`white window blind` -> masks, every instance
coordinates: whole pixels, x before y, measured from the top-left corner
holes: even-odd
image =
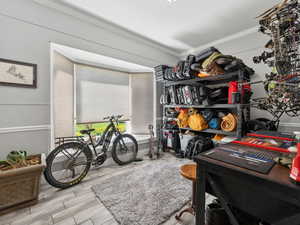
[[[80,94],[77,99],[78,103],[77,112],[79,122],[90,122],[101,121],[104,117],[109,115],[124,114],[124,118],[128,118],[129,114],[129,87],[125,85],[120,85],[106,84],[87,81],[82,81],[79,86],[80,88]]]
[[[77,123],[94,122],[102,121],[103,117],[113,115],[119,114],[123,114],[125,116],[121,119],[129,119],[129,75],[126,73],[78,65],[77,67],[76,96],[76,107]]]

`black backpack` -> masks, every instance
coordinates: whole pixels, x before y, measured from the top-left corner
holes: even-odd
[[[184,158],[194,159],[194,157],[201,153],[210,149],[213,148],[213,143],[211,139],[206,137],[200,136],[196,136],[189,141],[184,155],[186,157]]]

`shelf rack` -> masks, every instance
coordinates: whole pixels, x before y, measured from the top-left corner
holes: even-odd
[[[230,108],[247,107],[251,105],[247,104],[215,104],[213,105],[164,105],[165,108],[177,108],[175,107],[184,108],[191,108],[210,109],[225,109]]]
[[[211,129],[207,129],[200,131],[196,131],[189,128],[180,128],[176,130],[182,131],[186,130],[191,131],[198,133],[205,133],[220,134],[228,136],[242,137],[244,133],[244,129],[242,121],[246,120],[250,120],[250,104],[226,104],[204,105],[180,105],[182,104],[170,105],[167,104],[163,106],[163,119],[167,118],[166,115],[166,109],[169,108],[177,108],[175,107],[184,108],[211,109],[227,109],[231,111],[234,111],[237,116],[238,120],[237,127],[236,131],[232,132],[226,132],[221,130]],[[226,84],[231,81],[239,81],[239,91],[243,87],[241,86],[243,81],[250,81],[245,78],[245,71],[239,70],[234,72],[221,75],[212,76],[203,78],[195,78],[190,80],[172,81],[163,81],[163,91],[165,95],[166,88],[175,85],[191,85],[195,86],[200,85],[204,85],[206,86],[220,84]]]
[[[207,133],[220,134],[228,136],[235,136],[238,134],[235,132],[226,132],[221,130],[211,129],[206,129],[201,131],[197,131],[189,128],[179,128],[179,130],[185,130],[194,132],[198,132],[200,133],[202,132]]]

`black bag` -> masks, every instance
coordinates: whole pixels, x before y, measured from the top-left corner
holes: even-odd
[[[214,47],[210,47],[210,48],[204,50],[199,53],[196,58],[196,61],[201,63],[202,65],[202,62],[210,56],[215,52],[219,52],[219,50]]]
[[[171,81],[178,81],[179,80],[177,76],[177,72],[175,71],[178,71],[174,68],[171,74]]]
[[[208,97],[211,89],[206,87],[203,85],[201,86],[199,86],[198,89],[199,98],[200,98],[199,100],[200,104],[207,105],[209,105]]]
[[[176,86],[176,92],[178,104],[187,105],[199,105],[203,104],[208,105],[211,103],[208,101],[206,101],[208,98],[210,91],[210,89],[203,86],[198,87],[194,86],[187,85],[185,86]]]
[[[199,88],[197,87],[192,87],[192,93],[193,103],[194,105],[198,105],[202,104],[202,101],[200,95]]]
[[[179,113],[180,112],[178,112],[174,109],[169,108],[167,109],[166,110],[166,114],[165,112],[166,116],[166,117],[171,118],[177,118],[177,117]]]
[[[220,104],[227,104],[228,102],[228,87],[222,87],[220,88],[210,89],[208,94],[207,92],[208,99],[207,103],[209,104],[207,105]]]
[[[166,72],[167,69],[169,68],[171,68],[166,65],[160,65],[158,66],[157,66],[153,69],[155,69],[155,73],[156,81],[160,81],[165,80],[164,76]]]
[[[175,78],[173,79],[180,80],[184,80],[185,78],[183,74],[184,69],[185,61],[179,61],[176,67],[176,69]]]
[[[202,136],[196,136],[189,141],[185,152],[185,157],[191,159],[192,159],[199,154],[212,148],[213,148],[213,143],[210,138],[209,138]]]
[[[184,93],[183,95],[182,87],[177,87],[176,91],[177,93],[178,103],[181,104],[185,104]]]
[[[172,81],[173,78],[172,77],[174,68],[170,67],[166,69],[164,75],[164,79],[170,81]]]
[[[184,64],[183,75],[185,79],[190,79],[196,76],[198,72],[194,70],[192,70],[192,66],[195,62],[196,61],[196,57],[193,55],[189,55],[186,60]]]
[[[178,100],[175,86],[172,86],[168,87],[168,95],[170,99],[170,104],[178,104]]]
[[[183,86],[182,89],[184,96],[184,100],[186,105],[193,105],[194,102],[193,101],[192,87],[190,86]]]

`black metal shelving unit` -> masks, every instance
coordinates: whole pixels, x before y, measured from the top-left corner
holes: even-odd
[[[179,104],[173,105],[165,104],[163,107],[163,118],[166,119],[166,108],[173,108],[177,107],[182,108],[186,108],[209,109],[218,109],[222,110],[227,109],[233,112],[237,115],[238,120],[237,127],[236,131],[230,132],[226,132],[222,130],[207,129],[200,131],[196,131],[189,128],[180,128],[176,130],[183,131],[187,130],[199,133],[205,133],[220,134],[229,136],[242,137],[244,133],[243,120],[250,120],[250,104],[226,104],[204,105],[183,105]],[[246,80],[245,71],[241,70],[235,72],[229,73],[223,75],[219,75],[202,78],[195,78],[190,80],[172,81],[163,81],[163,91],[165,95],[166,88],[175,85],[191,85],[195,86],[200,85],[205,85],[207,86],[219,84],[226,84],[231,81],[238,81],[239,85],[238,90],[241,91],[242,89],[242,83],[250,80]]]

